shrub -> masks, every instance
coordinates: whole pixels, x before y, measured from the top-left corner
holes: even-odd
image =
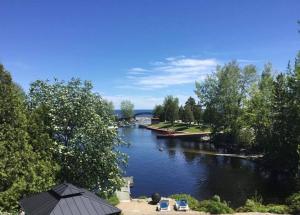
[[[256,201],[253,199],[247,199],[245,205],[237,209],[238,212],[259,212],[266,213],[267,211],[264,205],[260,202]]]
[[[187,194],[175,194],[168,197],[176,200],[185,199],[188,201],[188,206],[189,204],[190,209],[195,210],[197,209],[199,205],[199,201],[191,196]]]
[[[257,201],[253,199],[247,199],[247,200],[244,206],[237,209],[238,212],[252,212],[271,213],[275,213],[280,214],[289,213],[289,209],[288,206],[284,205],[277,205],[273,204],[263,205],[261,201]]]
[[[115,195],[117,194],[114,194],[108,198],[105,199],[110,203],[110,204],[115,206],[115,205],[119,204],[119,200],[117,196]]]
[[[270,213],[282,214],[286,214],[290,212],[289,207],[285,205],[280,205],[270,204],[265,207],[267,207],[267,211]]]
[[[224,201],[222,202],[219,196],[215,195],[209,200],[204,200],[199,202],[199,205],[197,209],[195,210],[200,211],[208,212],[212,214],[218,214],[233,213],[234,211],[233,209],[229,207],[227,203]]]
[[[296,193],[292,195],[287,199],[287,203],[290,209],[290,212],[294,214],[300,213],[300,192]]]

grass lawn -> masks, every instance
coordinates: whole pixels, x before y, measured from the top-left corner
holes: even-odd
[[[164,122],[159,122],[161,123],[151,125],[152,127],[161,129],[165,129],[173,131],[180,131],[190,133],[207,132],[211,131],[210,130],[207,126],[199,125],[190,125],[182,123],[174,123],[173,127],[171,124],[172,123]]]

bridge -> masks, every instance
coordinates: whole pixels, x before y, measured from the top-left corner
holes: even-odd
[[[148,111],[149,112],[140,112],[135,114],[134,117],[135,118],[138,116],[143,116],[144,115],[149,116],[153,116],[153,113]]]

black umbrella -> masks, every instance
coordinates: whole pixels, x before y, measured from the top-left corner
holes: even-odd
[[[85,189],[79,188],[71,184],[65,183],[58,185],[46,192],[39,193],[35,195],[28,197],[24,198],[20,201],[20,205],[26,215],[91,215],[117,215],[121,214],[121,210],[113,206],[93,193]]]

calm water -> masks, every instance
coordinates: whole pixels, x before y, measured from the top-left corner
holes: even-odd
[[[215,194],[220,195],[222,199],[229,201],[231,205],[235,207],[243,204],[246,198],[252,196],[256,193],[260,195],[267,201],[275,201],[287,195],[288,190],[287,187],[265,179],[261,175],[254,162],[236,158],[232,158],[201,154],[201,150],[212,150],[207,146],[197,141],[173,139],[157,139],[155,132],[149,130],[136,127],[130,128],[123,128],[119,130],[121,137],[132,145],[128,147],[122,147],[121,150],[129,155],[129,160],[125,175],[134,177],[134,186],[131,191],[133,197],[138,197],[144,195],[149,196],[154,192],[158,192],[164,196],[176,193],[187,193],[195,197],[200,200],[211,197]],[[163,151],[158,150],[163,147]]]

